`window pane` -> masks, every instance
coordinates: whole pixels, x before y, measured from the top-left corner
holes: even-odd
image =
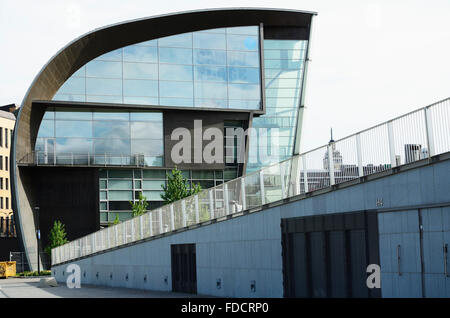
[[[200,99],[204,98],[209,99],[207,98],[218,99],[227,99],[227,85],[224,83],[217,83],[201,82],[197,82],[194,84],[195,88],[195,97]]]
[[[229,81],[233,83],[254,83],[256,84],[260,82],[260,78],[259,69],[257,68],[232,67],[231,67],[229,67],[228,70]]]
[[[244,35],[227,35],[227,46],[228,50],[247,51],[257,51],[259,46],[258,43],[258,39],[256,36]]]
[[[207,81],[222,82],[226,82],[227,78],[226,67],[218,66],[196,66],[194,67],[195,73],[194,75],[195,81]]]
[[[108,189],[111,190],[132,190],[132,180],[121,180],[109,179],[108,182]]]
[[[86,77],[93,77],[114,78],[121,78],[122,74],[122,66],[121,62],[99,61],[92,61],[87,64],[86,69]]]
[[[150,62],[157,63],[158,59],[158,52],[156,47],[138,46],[133,45],[123,48],[123,59],[124,61],[133,62]]]
[[[58,90],[58,94],[85,94],[85,78],[74,77],[70,77]]]
[[[92,120],[92,112],[86,111],[55,111],[55,116],[57,120],[61,119],[74,120]]]
[[[95,60],[115,61],[121,61],[122,59],[122,48],[115,50],[104,54],[96,58]]]
[[[192,82],[169,82],[161,81],[160,84],[160,96],[163,97],[171,97],[192,98],[193,96],[193,86]]]
[[[143,189],[146,190],[162,190],[162,186],[165,186],[165,181],[163,180],[144,180],[143,183]]]
[[[143,195],[148,199],[146,200],[157,201],[161,201],[161,194],[164,192],[162,191],[143,191]]]
[[[87,102],[104,103],[123,103],[123,97],[118,95],[117,96],[109,95],[105,96],[99,95],[88,95],[86,96],[86,100]]]
[[[132,178],[133,174],[132,175],[133,171],[131,170],[120,170],[110,169],[109,171],[108,169],[108,174],[109,178]]]
[[[228,89],[229,87],[229,98],[232,99],[259,99],[260,97],[260,87],[259,85],[249,84],[229,84]]]
[[[193,170],[192,173],[192,178],[195,179],[214,179],[214,171],[199,171]]]
[[[60,120],[56,120],[56,137],[92,137],[92,121],[78,121],[70,120],[72,121]]]
[[[118,79],[107,79],[91,78],[87,78],[86,81],[87,95],[117,95],[122,96],[122,80]]]
[[[93,121],[93,136],[97,138],[130,138],[129,122],[116,122],[112,125],[110,122],[104,121]]]
[[[162,113],[152,112],[131,112],[130,115],[130,120],[133,121],[158,121],[162,122],[163,118]]]
[[[160,53],[159,59],[160,63],[184,64],[192,64],[192,49],[178,48],[160,48],[159,51],[159,55]]]
[[[142,63],[124,63],[123,66],[123,75],[125,79],[158,79],[158,65],[156,64]]]
[[[130,155],[130,139],[94,139],[94,154],[102,154],[125,155]]]
[[[97,112],[93,112],[93,119],[96,120],[124,120],[128,121],[129,119],[129,113],[127,112],[113,112],[115,111],[107,112],[99,112],[95,111]]]
[[[130,104],[149,105],[159,105],[159,101],[158,97],[138,97],[134,96],[132,97],[128,96],[124,96],[123,100],[125,104]]]
[[[143,178],[150,179],[165,179],[166,177],[166,175],[165,170],[143,170]]]
[[[158,95],[158,81],[146,80],[124,80],[124,96],[152,96],[157,97]]]
[[[163,140],[147,139],[138,139],[136,140],[131,140],[131,152],[133,155],[136,154],[143,154],[146,156],[162,156],[164,152]]]
[[[139,138],[158,139],[162,139],[163,137],[163,125],[162,121],[160,122],[132,122],[131,125],[131,137],[132,139]]]
[[[78,138],[56,138],[55,142],[56,144],[56,150],[54,150],[58,153],[77,153],[82,154],[91,153],[92,151],[92,139]]]
[[[192,81],[192,66],[190,65],[178,65],[162,64],[159,69],[160,79],[161,80],[173,80],[188,81]]]
[[[228,34],[243,34],[254,35],[258,35],[258,26],[243,26],[245,27],[239,26],[241,27],[232,27],[226,28],[227,35]]]
[[[184,98],[160,98],[160,105],[167,106],[173,106],[188,107],[192,107],[194,106],[194,102],[192,98],[188,99]]]
[[[84,95],[65,94],[64,94],[55,94],[52,100],[65,101],[79,101],[83,102],[86,101],[86,96]]]
[[[108,192],[109,196],[109,200],[132,200],[132,191],[110,191]],[[130,206],[130,211],[131,209],[131,204]]]
[[[215,108],[228,108],[228,100],[226,99],[195,99],[195,107]]]
[[[194,52],[194,64],[205,64],[222,65],[226,65],[226,52],[224,51],[209,50],[203,49],[195,49]]]
[[[38,137],[54,137],[54,121],[52,120],[42,120],[38,133]]]
[[[107,198],[107,192],[105,191],[100,191],[100,199],[102,200],[106,200]]]
[[[191,48],[192,46],[192,34],[190,33],[184,33],[186,34],[181,34],[162,38],[158,39],[158,45],[161,47],[182,47]]]
[[[235,66],[244,66],[259,67],[259,52],[240,52],[230,51],[228,52],[227,53],[227,57],[228,65]]]
[[[226,48],[226,39],[225,34],[202,33],[201,33],[194,33],[193,37],[194,45],[195,48],[214,49],[220,49],[225,50]]]
[[[107,181],[105,180],[101,180],[100,179],[99,184],[100,189],[107,189]]]

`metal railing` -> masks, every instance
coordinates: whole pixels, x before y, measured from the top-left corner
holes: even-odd
[[[315,149],[295,156],[287,160],[230,181],[212,188],[206,189],[197,194],[148,212],[142,215],[106,228],[56,248],[52,249],[52,265],[57,264],[182,228],[234,214],[286,198],[324,188],[347,181],[379,172],[398,166],[450,151],[450,98],[444,100]]]
[[[141,167],[154,166],[154,162],[148,162],[148,160],[153,160],[155,157],[149,157],[152,159],[148,159],[142,154],[135,154],[131,155],[127,154],[97,153],[74,153],[76,152],[65,153],[45,151],[32,151],[17,161],[18,164],[52,166],[59,166],[63,165],[76,166],[122,166]]]

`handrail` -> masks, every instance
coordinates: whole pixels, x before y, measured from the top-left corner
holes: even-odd
[[[65,262],[182,228],[260,207],[266,204],[286,198],[329,187],[335,184],[368,175],[450,151],[450,97],[439,102],[404,115],[293,157],[208,189],[203,190],[199,193],[156,209],[118,224],[100,230],[56,248],[52,249],[52,265]]]

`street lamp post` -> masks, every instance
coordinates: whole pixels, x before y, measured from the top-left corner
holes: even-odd
[[[40,238],[39,219],[39,212],[40,208],[37,206],[33,209],[35,210],[36,226],[37,245],[37,258],[38,272],[38,276],[40,273],[40,257],[39,253],[40,249]]]

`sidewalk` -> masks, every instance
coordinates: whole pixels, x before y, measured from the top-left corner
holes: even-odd
[[[0,298],[176,298],[199,297],[198,295],[168,292],[149,291],[123,288],[103,287],[88,285],[83,285],[78,289],[68,289],[65,284],[61,284],[57,287],[38,288],[40,277],[34,277],[32,278],[16,278],[0,279]]]

